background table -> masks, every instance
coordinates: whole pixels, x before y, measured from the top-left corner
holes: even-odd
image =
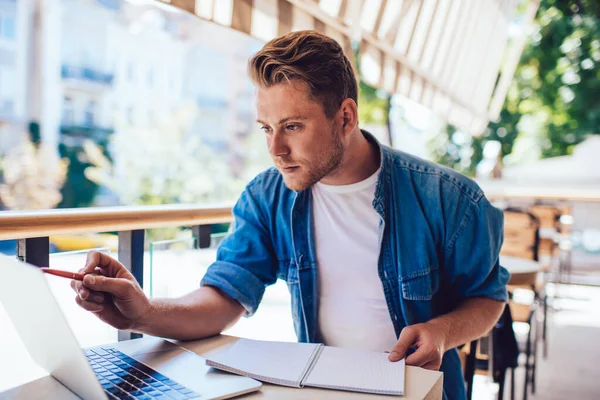
[[[540,272],[542,268],[541,264],[537,261],[514,257],[506,256],[500,256],[500,265],[507,269],[511,275],[508,284],[513,286],[522,285],[535,285],[538,273]]]

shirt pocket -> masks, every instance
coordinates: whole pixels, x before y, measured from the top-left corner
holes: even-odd
[[[435,268],[429,268],[419,271],[413,273],[404,277],[400,277],[400,284],[403,298],[407,300],[426,301],[431,300],[439,288],[439,271],[437,267]]]

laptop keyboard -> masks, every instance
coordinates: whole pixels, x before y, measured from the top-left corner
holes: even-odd
[[[101,349],[86,349],[85,354],[101,385],[110,399],[159,399],[163,400],[178,399],[190,399],[199,398],[200,395],[170,379],[160,373],[113,348],[105,348]]]

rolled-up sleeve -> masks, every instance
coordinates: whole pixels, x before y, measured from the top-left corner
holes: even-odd
[[[257,201],[251,192],[248,186],[240,197],[233,209],[234,220],[231,231],[222,242],[218,248],[216,261],[209,267],[200,284],[215,287],[240,303],[246,310],[246,317],[255,313],[262,299],[266,286],[273,284],[276,280],[275,261],[274,252],[267,226]]]
[[[499,264],[499,255],[503,240],[503,213],[491,205],[486,198],[482,197],[478,202],[471,202],[462,217],[455,226],[455,231],[445,248],[445,266],[452,289],[458,301],[473,297],[484,297],[504,302],[508,300],[506,287],[509,277],[508,271]]]

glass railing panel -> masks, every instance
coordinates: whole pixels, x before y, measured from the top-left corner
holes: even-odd
[[[206,249],[194,249],[195,238],[176,239],[150,242],[150,248],[149,272],[145,275],[150,277],[146,291],[152,298],[167,298],[181,296],[197,289],[202,278],[210,265],[214,262],[218,245],[225,235],[220,233],[211,237],[211,246]],[[265,340],[296,341],[291,314],[290,295],[285,282],[280,281],[267,288],[261,304],[256,314],[249,318],[241,318],[239,322],[224,333],[244,337]]]
[[[152,298],[168,298],[181,296],[198,288],[201,279],[209,265],[214,261],[216,254],[216,248],[200,249],[194,249],[195,237],[188,237],[168,240],[153,241],[149,242],[149,258],[147,278],[145,288],[146,293]]]

